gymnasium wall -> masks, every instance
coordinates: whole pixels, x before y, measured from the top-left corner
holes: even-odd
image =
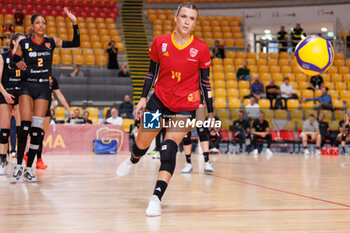
[[[294,7],[280,8],[276,7],[272,8],[262,8],[240,9],[219,9],[215,10],[211,9],[206,9],[200,10],[200,14],[205,15],[235,15],[242,16],[245,26],[248,27],[254,25],[264,25],[287,24],[291,22],[310,23],[324,22],[328,22],[333,23],[334,32],[341,32],[339,30],[350,29],[350,19],[349,15],[350,9],[350,4],[344,4],[340,5],[332,5],[312,6]]]

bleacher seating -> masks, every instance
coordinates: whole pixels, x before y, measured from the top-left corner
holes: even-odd
[[[242,22],[242,18],[239,16],[206,16],[200,15],[197,21],[195,30],[194,31],[194,35],[200,39],[206,42],[209,47],[213,47],[215,40],[219,40],[224,43],[226,47],[234,47],[243,48],[245,44],[241,30],[240,26]],[[149,22],[153,23],[153,36],[170,33],[174,30],[175,23],[173,19],[174,15],[174,10],[163,10],[159,9],[155,10],[151,9],[147,9],[147,18]]]
[[[226,59],[214,58],[210,77],[213,89],[216,109],[221,108],[232,109],[243,109],[245,105],[250,101],[246,99],[243,102],[243,97],[251,94],[249,89],[250,83],[246,81],[237,82],[236,73],[241,64],[246,60],[252,76],[258,75],[265,86],[272,77],[275,81],[276,85],[281,85],[284,77],[289,77],[291,84],[299,97],[299,100],[288,100],[288,105],[289,111],[274,110],[269,110],[270,104],[267,100],[260,100],[259,104],[261,108],[265,113],[267,119],[277,118],[288,119],[293,121],[288,127],[293,128],[293,123],[299,130],[302,126],[302,120],[305,120],[312,111],[317,117],[317,112],[313,110],[315,103],[311,101],[305,103],[301,101],[304,98],[311,98],[321,96],[321,90],[314,91],[308,90],[310,77],[301,72],[293,59],[293,55],[283,52],[279,54],[275,53],[265,54],[267,53],[249,53],[238,51],[226,51]],[[336,53],[337,62],[323,75],[325,86],[329,88],[328,93],[332,96],[333,106],[335,109],[334,113],[327,111],[321,111],[327,115],[325,119],[329,121],[334,120],[338,121],[343,117],[345,107],[350,104],[350,90],[347,84],[350,80],[349,67],[350,69],[350,62],[345,61],[343,53]],[[236,119],[230,115],[221,114],[222,120],[232,120]]]

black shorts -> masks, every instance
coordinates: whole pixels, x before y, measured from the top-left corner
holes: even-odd
[[[40,99],[48,100],[48,102],[51,98],[51,93],[48,85],[44,84],[40,84],[28,82],[23,82],[21,85],[20,97],[22,95],[26,95],[31,96],[33,100]]]
[[[187,116],[191,120],[195,118],[195,110],[191,111],[174,112],[170,110],[166,107],[164,105],[158,97],[154,94],[153,94],[148,101],[146,107],[147,110],[151,111],[155,111],[159,110],[159,111],[162,115],[162,117],[166,120],[168,120],[172,117],[170,116],[179,115],[183,115]]]
[[[19,102],[19,91],[15,91],[15,90],[13,91],[12,91],[7,92],[15,97],[14,99],[14,103],[9,105],[17,105]],[[6,100],[2,94],[0,92],[0,104],[7,104]]]

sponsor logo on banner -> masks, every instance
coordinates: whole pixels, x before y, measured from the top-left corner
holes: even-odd
[[[162,51],[164,54],[167,50],[167,43],[162,43]]]
[[[194,48],[192,48],[191,47],[190,52],[191,57],[195,57],[198,53],[198,50]]]
[[[145,112],[144,113],[143,119],[144,119],[143,125],[144,129],[160,129],[161,127],[161,114],[158,109],[157,111]]]

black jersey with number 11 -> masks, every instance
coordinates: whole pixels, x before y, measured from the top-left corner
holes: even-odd
[[[10,67],[10,64],[13,56],[12,51],[8,51],[8,52],[1,54],[3,58],[4,64],[2,77],[1,82],[3,86],[7,92],[12,91],[18,91],[20,90],[21,72],[22,74],[21,70],[17,69],[14,69]]]
[[[51,76],[51,72],[53,53],[56,46],[55,42],[53,38],[45,38],[39,43],[35,42],[33,37],[22,39],[19,43],[22,49],[23,53],[23,57],[26,64],[27,68],[24,72],[24,81],[28,82],[39,83],[49,85],[49,81]]]

